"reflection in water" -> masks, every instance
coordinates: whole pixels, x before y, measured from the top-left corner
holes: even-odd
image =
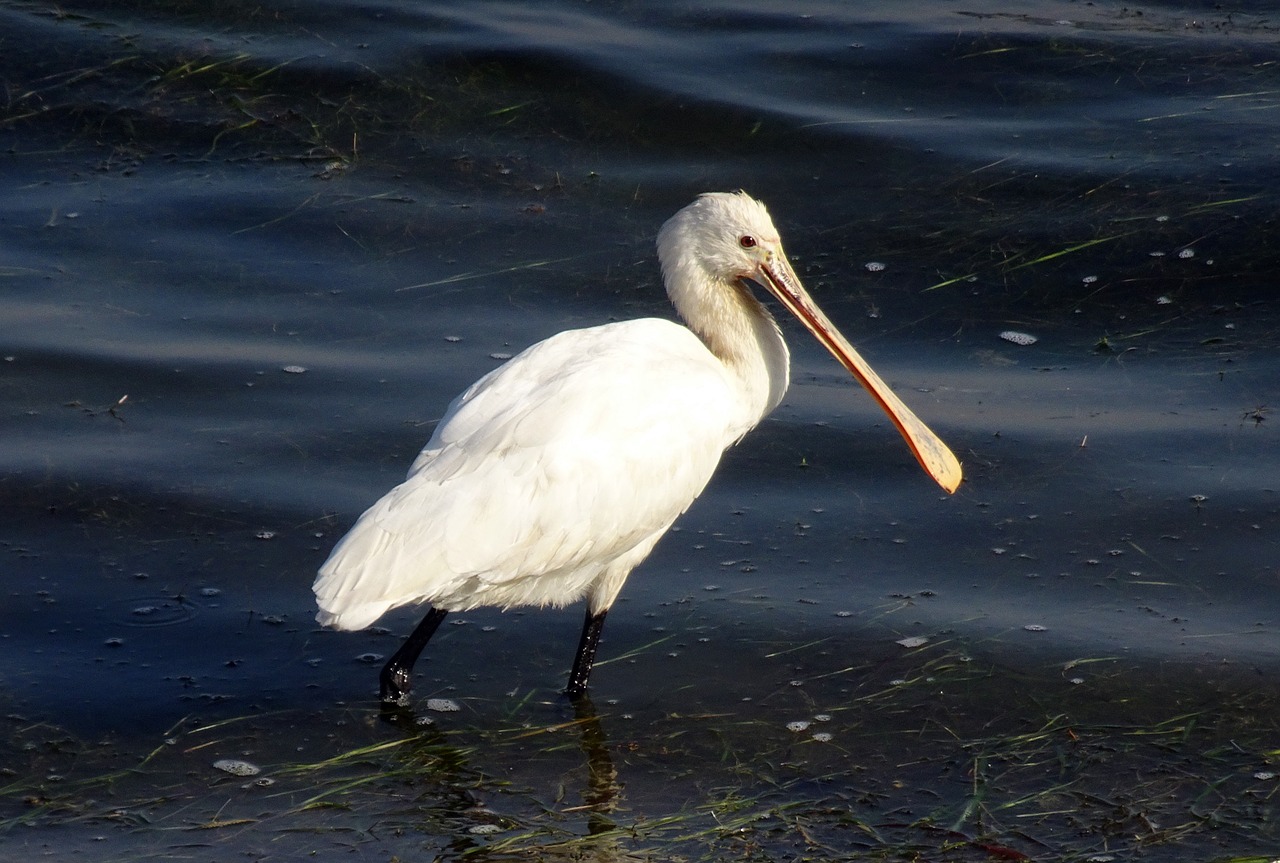
[[[412,707],[382,703],[379,719],[402,729],[409,735],[407,772],[429,783],[431,789],[415,797],[410,820],[422,831],[446,838],[450,850],[474,860],[509,859],[511,855],[533,855],[540,860],[592,860],[607,863],[640,859],[620,845],[630,833],[613,819],[620,803],[621,787],[602,722],[591,699],[585,695],[572,701],[573,718],[531,731],[487,733],[476,728],[455,734],[440,729],[425,715],[419,716]],[[542,811],[529,817],[492,807],[493,802],[513,803],[516,798],[497,790],[511,790],[505,778],[498,781],[477,763],[481,754],[508,765],[527,759],[544,760],[561,749],[557,746],[531,752],[522,748],[528,740],[575,731],[586,768],[586,781],[579,793],[582,804],[554,808],[544,803],[535,804]],[[538,776],[549,776],[548,769],[535,769]],[[538,764],[537,768],[554,768],[549,764]],[[585,822],[576,820],[585,813]]]
[[[587,824],[589,835],[597,836],[616,829],[616,825],[610,816],[616,809],[621,788],[617,780],[617,772],[609,753],[607,741],[600,719],[589,696],[583,695],[574,700],[574,710],[580,729],[580,745],[588,766],[588,784],[583,796],[588,814]]]

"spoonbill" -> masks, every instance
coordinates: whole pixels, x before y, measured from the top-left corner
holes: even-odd
[[[738,441],[781,401],[789,381],[789,353],[776,321],[750,290],[753,281],[777,298],[850,371],[888,414],[924,469],[949,493],[961,482],[961,467],[952,452],[885,384],[812,301],[793,270],[765,206],[744,193],[705,193],[663,224],[656,248],[668,296],[687,327],[662,319],[639,319],[562,332],[534,345],[481,378],[453,401],[403,481],[365,511],[323,564],[314,583],[319,623],[343,630],[362,630],[395,606],[428,604],[426,615],[380,672],[380,697],[389,704],[407,704],[415,662],[447,613],[485,606],[564,606],[585,597],[586,615],[566,691],[571,698],[585,693],[605,618],[628,576],[707,485],[724,450]]]

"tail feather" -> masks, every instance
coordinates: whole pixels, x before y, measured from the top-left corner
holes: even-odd
[[[386,602],[368,603],[338,611],[332,611],[327,609],[322,605],[316,615],[316,621],[323,626],[345,631],[354,631],[363,629],[371,625],[379,619],[393,604]]]
[[[404,602],[386,596],[385,591],[378,589],[379,579],[370,576],[384,567],[377,547],[380,531],[375,530],[352,530],[334,549],[329,558],[319,570],[313,588],[319,610],[315,618],[321,625],[347,631],[359,630],[371,625],[389,609]]]

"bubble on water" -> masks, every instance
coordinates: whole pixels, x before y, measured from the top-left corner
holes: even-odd
[[[232,775],[245,777],[258,775],[261,771],[261,768],[247,761],[236,759],[221,759],[213,763],[214,768]]]
[[[1195,253],[1194,249],[1190,248],[1184,248],[1178,252],[1178,257],[1182,259],[1189,259],[1194,257]]]
[[[1169,305],[1173,302],[1171,298],[1166,295],[1160,295],[1156,300],[1157,305]]]
[[[139,616],[146,616],[154,614],[160,610],[160,606],[150,605],[136,607],[132,610],[132,614]]]
[[[461,710],[461,706],[455,701],[451,699],[441,698],[433,698],[426,701],[426,709],[437,712],[456,712]]]
[[[287,365],[282,368],[283,372],[291,374],[303,374],[308,370],[304,367],[299,365]]]
[[[833,734],[826,732],[815,732],[812,736],[812,740],[819,742],[830,742],[833,738]]]
[[[445,341],[453,343],[462,342],[462,337],[455,335],[448,335],[444,337]]]
[[[262,777],[252,782],[246,784],[241,787],[246,789],[256,787],[269,787],[275,784],[275,780],[268,777]]]
[[[1168,215],[1161,215],[1154,218],[1158,222],[1168,222],[1170,218]]]
[[[886,269],[886,265],[882,262],[872,261],[864,264],[864,268],[869,272],[881,272]]]
[[[909,637],[898,640],[896,643],[905,648],[917,648],[929,642],[929,637],[916,636],[914,637]]]
[[[426,716],[420,716],[415,719],[415,725],[422,727],[428,727],[434,725],[434,719]]]
[[[374,664],[382,661],[384,657],[382,654],[369,652],[360,654],[356,657],[356,661],[368,664]]]
[[[809,720],[797,720],[786,723],[786,727],[789,731],[796,732],[802,732],[806,730],[810,727],[811,723]]]
[[[836,611],[835,614],[836,617],[845,618],[852,617],[853,613],[846,610]]]
[[[107,639],[103,642],[104,646],[113,647],[118,647],[123,645],[125,639],[117,637],[112,637]]]
[[[1078,677],[1073,677],[1068,681],[1073,685],[1080,685],[1085,682],[1084,678]]]
[[[262,540],[271,540],[275,538],[276,534],[274,531],[266,530],[260,530],[255,535],[256,538]]]
[[[1090,275],[1082,278],[1082,283],[1087,285],[1095,283],[1098,281],[1098,277],[1095,275]]]
[[[468,832],[475,835],[487,835],[499,833],[502,829],[499,825],[491,824],[478,824],[468,828]]]
[[[1277,775],[1274,771],[1258,771],[1253,774],[1253,778],[1258,780],[1267,781],[1275,779]]]
[[[1156,250],[1148,253],[1150,257],[1162,257],[1166,255],[1165,251],[1160,250]]]
[[[1002,339],[1021,346],[1028,346],[1036,343],[1038,338],[1029,334],[1010,330],[1000,332],[999,337]]]
[[[1024,631],[1035,632],[1043,632],[1047,631],[1047,627],[1039,624],[1028,624],[1023,627]]]
[[[511,359],[513,355],[511,353],[503,352],[494,352],[489,355],[491,359],[503,361]]]
[[[208,587],[200,589],[199,593],[201,597],[208,598],[216,597],[220,595],[222,591],[217,588]]]
[[[822,713],[824,714],[818,714],[814,716],[814,720],[818,722],[830,722],[833,717],[829,714]]]

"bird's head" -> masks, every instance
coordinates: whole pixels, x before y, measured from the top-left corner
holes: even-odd
[[[790,271],[777,229],[764,205],[743,192],[703,194],[668,220],[659,233],[658,249],[664,272],[670,275],[677,269],[692,272],[717,282],[729,283],[748,278],[774,291],[769,281],[787,276],[783,271]]]
[[[697,331],[694,319],[703,318],[702,309],[713,308],[735,294],[749,297],[748,280],[762,286],[817,335],[831,325],[810,299],[784,253],[780,236],[765,206],[742,191],[705,193],[670,218],[659,231],[657,246],[668,292],[675,306]],[[726,286],[739,286],[739,291],[725,291]]]
[[[925,470],[949,493],[961,482],[961,467],[953,454],[882,381],[807,294],[784,253],[779,235],[764,205],[744,193],[706,193],[671,217],[658,232],[658,251],[668,292],[679,313],[719,357],[729,352],[715,350],[721,339],[718,332],[749,316],[725,314],[725,309],[736,301],[740,309],[755,308],[771,322],[757,302],[743,299],[749,292],[738,288],[747,279],[764,287],[816,337],[873,396],[897,426]]]

